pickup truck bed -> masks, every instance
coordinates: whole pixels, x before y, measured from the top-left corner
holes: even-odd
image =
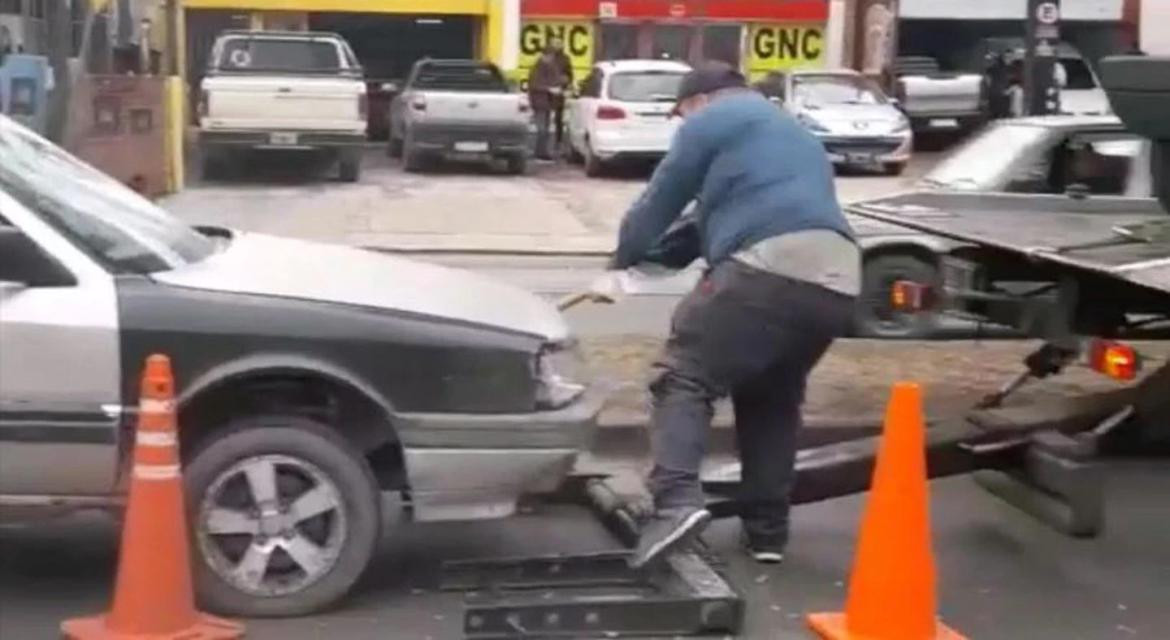
[[[1080,200],[1059,196],[917,192],[860,203],[850,207],[851,213],[956,240],[1028,256],[1036,262],[1048,262],[1121,280],[1170,295],[1170,216],[1161,209],[1156,200],[1113,197],[1096,197]]]

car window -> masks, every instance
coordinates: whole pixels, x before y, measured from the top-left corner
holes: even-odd
[[[1064,147],[1066,174],[1063,178],[1062,191],[1075,184],[1085,185],[1092,194],[1120,195],[1125,193],[1129,176],[1133,173],[1134,164],[1142,155],[1142,140],[1136,136],[1123,134],[1089,134],[1073,136]]]
[[[608,89],[608,95],[610,99],[627,102],[674,102],[677,98],[679,86],[685,74],[677,71],[638,71],[636,72],[617,72],[610,78]]]
[[[469,65],[432,65],[421,65],[412,83],[413,88],[424,90],[481,92],[508,92],[507,84],[500,72],[492,65],[473,66]]]
[[[78,160],[32,132],[0,115],[0,189],[104,264],[116,271],[142,273],[166,270],[203,259],[215,252],[215,243],[115,180]]]
[[[1058,63],[1057,74],[1063,73],[1065,84],[1064,89],[1077,90],[1097,89],[1097,84],[1088,65],[1082,58],[1062,58]]]
[[[870,79],[858,76],[846,75],[824,75],[811,74],[794,77],[792,86],[793,100],[808,105],[865,105],[886,104],[888,99],[877,85]]]
[[[338,46],[332,41],[318,41],[302,39],[244,38],[232,38],[225,42],[217,62],[218,69],[234,71],[305,72],[334,72],[343,68]]]

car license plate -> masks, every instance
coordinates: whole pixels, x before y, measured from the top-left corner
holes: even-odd
[[[851,153],[846,155],[847,162],[860,165],[871,164],[875,161],[873,154]]]
[[[454,146],[454,151],[461,153],[483,153],[489,151],[489,146],[487,142],[479,141],[465,141],[461,142],[456,142]]]
[[[273,145],[286,146],[298,145],[298,134],[285,132],[275,132],[270,134],[269,142]]]
[[[951,129],[960,127],[957,119],[951,118],[945,118],[943,119],[931,119],[929,122],[929,126],[933,128],[949,128]]]

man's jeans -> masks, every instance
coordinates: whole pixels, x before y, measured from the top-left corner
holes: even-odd
[[[535,152],[536,157],[543,159],[547,159],[551,156],[550,149],[550,132],[552,112],[548,109],[535,109],[534,116],[536,129]]]
[[[655,368],[657,375],[651,386],[654,402],[653,417],[655,464],[649,480],[657,509],[705,504],[698,475],[716,400],[730,395],[734,406],[737,441],[743,470],[741,499],[745,502],[744,527],[753,540],[782,548],[787,541],[789,496],[807,377],[836,337],[844,335],[853,318],[854,298],[811,284],[760,271],[730,259],[716,266],[678,306],[672,322],[671,335]]]

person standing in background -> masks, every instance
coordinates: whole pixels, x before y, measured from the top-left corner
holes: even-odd
[[[560,62],[551,42],[544,50],[529,73],[528,82],[528,92],[537,130],[535,155],[539,159],[547,160],[552,159],[549,144],[551,117],[559,102],[563,106],[563,98],[565,82]]]
[[[564,43],[562,39],[553,37],[549,42],[549,47],[552,51],[561,80],[559,91],[554,90],[552,96],[552,110],[553,128],[555,132],[555,145],[558,152],[563,149],[564,133],[565,128],[564,115],[567,97],[571,91],[574,78],[572,62],[564,49]]]

